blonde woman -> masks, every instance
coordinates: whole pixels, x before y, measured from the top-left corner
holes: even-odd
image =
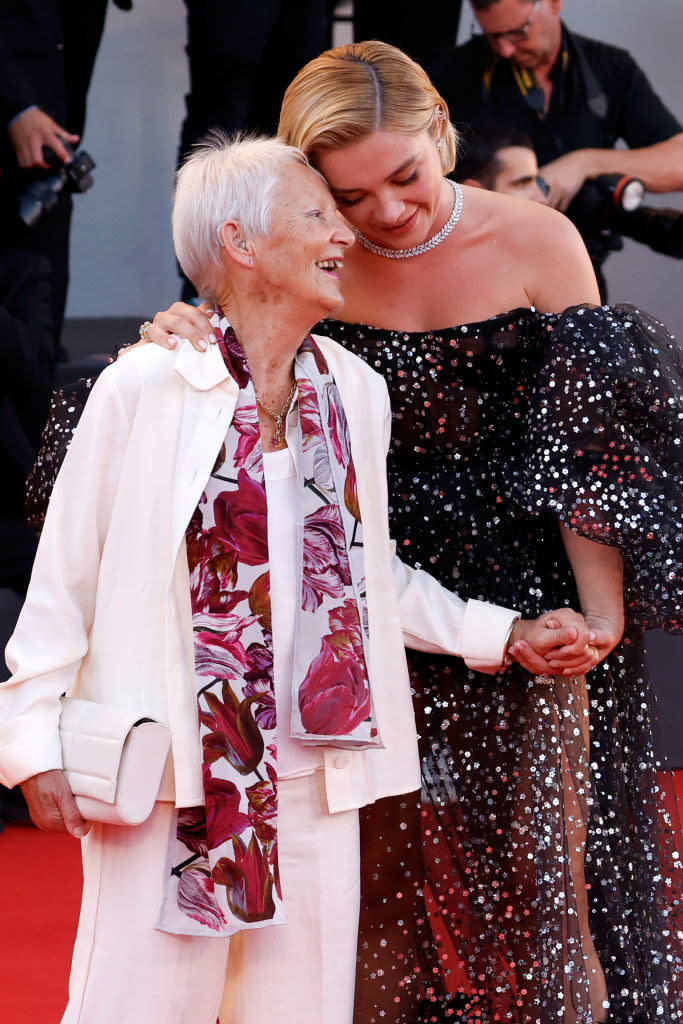
[[[679,351],[662,326],[630,307],[596,309],[598,290],[588,256],[575,228],[557,211],[477,189],[456,187],[446,176],[455,165],[456,137],[447,106],[418,64],[387,44],[366,41],[326,52],[302,69],[285,94],[279,133],[304,151],[323,176],[357,240],[344,265],[342,315],[324,329],[386,377],[395,414],[389,468],[392,527],[403,557],[476,597],[504,598],[532,614],[561,604],[580,606],[593,633],[596,652],[589,678],[556,665],[543,681],[519,669],[492,681],[444,657],[410,655],[423,770],[422,843],[426,871],[411,863],[400,880],[384,878],[381,867],[393,826],[409,827],[408,809],[376,810],[366,829],[377,841],[377,868],[365,878],[367,903],[359,951],[356,1021],[409,1021],[421,988],[439,980],[486,1020],[536,1024],[677,1019],[680,1007],[681,956],[676,905],[661,880],[661,868],[671,864],[672,843],[657,787],[651,737],[652,702],[643,661],[642,630],[653,625],[681,629],[680,532],[682,527],[679,434],[683,405]],[[201,347],[211,340],[203,312],[175,304],[148,328],[149,339],[168,345],[172,331]],[[405,906],[416,873],[427,881],[443,955],[424,963],[431,939],[423,911]],[[412,931],[422,974],[411,963],[405,932]],[[447,1008],[426,1010],[424,1020],[451,1019]]]

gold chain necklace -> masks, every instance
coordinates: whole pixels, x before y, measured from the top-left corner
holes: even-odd
[[[273,431],[272,440],[274,447],[282,447],[284,443],[283,429],[284,425],[284,420],[287,414],[295,394],[297,387],[297,381],[295,380],[282,408],[279,413],[273,410],[267,405],[256,394],[256,400],[258,404],[266,413],[272,417],[275,422],[275,426]]]

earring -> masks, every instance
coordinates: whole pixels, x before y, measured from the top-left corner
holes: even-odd
[[[446,119],[445,113],[442,108],[438,104],[436,107],[436,113],[438,121],[445,125]],[[444,139],[440,136],[436,141],[437,148],[441,148],[443,140]]]

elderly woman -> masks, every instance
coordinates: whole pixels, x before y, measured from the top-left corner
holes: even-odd
[[[352,237],[322,180],[299,152],[274,139],[229,142],[217,137],[195,152],[179,173],[173,215],[176,252],[186,274],[217,303],[213,323],[217,343],[205,357],[184,343],[175,354],[149,345],[106,369],[92,393],[55,486],[26,603],[7,655],[15,675],[0,688],[0,760],[3,782],[21,782],[36,824],[81,835],[87,831],[60,768],[59,697],[64,691],[168,722],[172,735],[172,769],[149,820],[134,829],[96,823],[83,841],[83,901],[64,1023],[214,1024],[217,1013],[229,1024],[348,1024],[352,1017],[359,899],[359,806],[420,787],[417,745],[403,645],[460,654],[478,669],[495,671],[504,659],[506,641],[524,637],[533,645],[531,671],[546,665],[543,654],[564,643],[569,661],[581,655],[589,636],[580,617],[566,610],[534,622],[518,620],[514,612],[476,601],[461,602],[427,575],[393,560],[388,531],[385,462],[390,417],[386,385],[374,371],[330,340],[308,336],[311,325],[341,308],[339,272]]]
[[[454,659],[414,652],[409,658],[423,765],[423,845],[430,892],[438,908],[444,953],[430,976],[450,988],[479,993],[481,1018],[521,1024],[656,1020],[671,1024],[683,1014],[680,905],[663,879],[677,876],[676,830],[664,805],[652,747],[654,708],[641,641],[644,628],[683,629],[681,424],[683,396],[680,349],[658,322],[630,306],[597,309],[598,291],[588,256],[574,227],[554,210],[448,181],[455,162],[455,138],[447,105],[419,66],[393,47],[371,40],[322,53],[296,76],[284,98],[279,134],[304,152],[322,174],[358,239],[343,267],[344,309],[324,331],[386,377],[394,415],[389,465],[390,525],[406,557],[467,597],[498,600],[532,615],[561,603],[581,607],[596,634],[597,657],[587,680],[552,664],[554,679],[543,691],[517,666],[498,678],[480,675]],[[388,931],[386,903],[380,932],[373,905],[363,916],[359,979],[358,1024],[374,1020],[405,1024],[416,1015]],[[163,344],[171,333],[205,345],[212,335],[201,311],[177,304],[155,318],[148,337]],[[391,833],[371,806],[361,816],[367,835],[382,835],[374,862],[383,867]],[[396,926],[409,922],[404,889]],[[418,932],[413,948],[425,950]]]

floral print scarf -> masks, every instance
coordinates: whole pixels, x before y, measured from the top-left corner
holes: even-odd
[[[374,720],[366,660],[367,626],[361,521],[347,424],[337,387],[319,348],[308,336],[294,359],[298,393],[297,467],[298,494],[297,537],[299,602],[296,617],[291,723],[276,723],[269,575],[268,511],[255,391],[247,361],[230,325],[218,309],[212,322],[226,366],[240,388],[234,415],[214,470],[185,534],[191,587],[200,734],[203,748],[205,807],[181,809],[170,855],[169,878],[159,928],[181,934],[222,935],[284,921],[277,852],[277,727],[289,728],[291,736],[304,742],[360,749],[382,745]]]

